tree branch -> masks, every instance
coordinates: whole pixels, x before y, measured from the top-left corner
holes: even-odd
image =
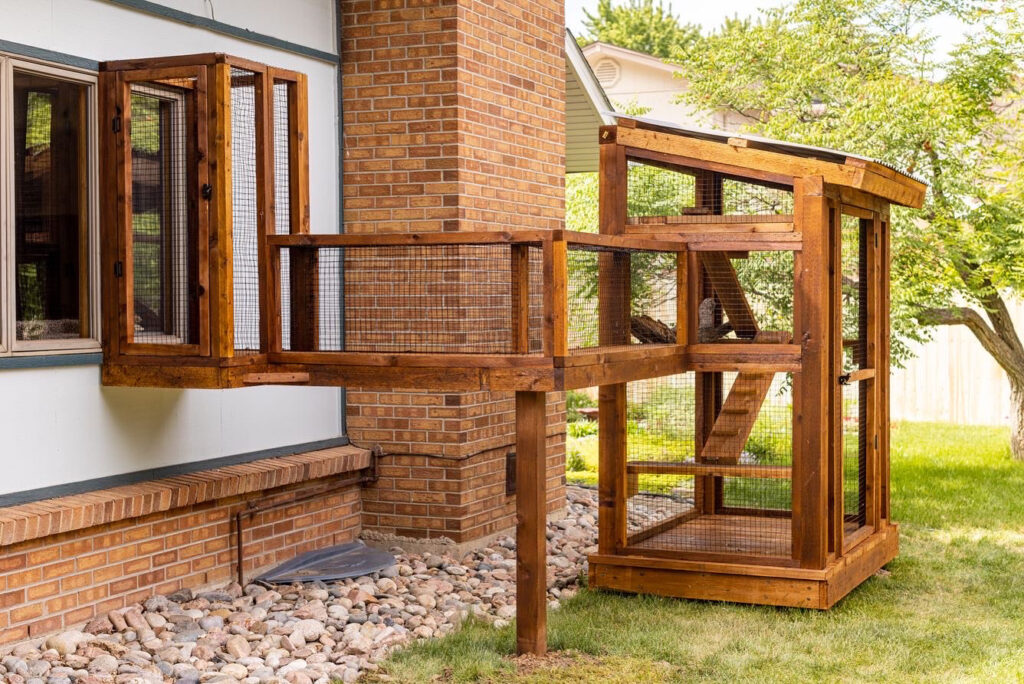
[[[917,314],[918,321],[924,325],[964,325],[971,331],[985,349],[1010,376],[1020,381],[1024,381],[1024,358],[1002,339],[1000,335],[975,311],[967,307],[951,307],[926,309]]]

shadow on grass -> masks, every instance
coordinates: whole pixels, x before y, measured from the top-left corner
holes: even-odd
[[[417,645],[389,660],[385,668],[394,681],[419,682],[432,680],[468,682],[697,681],[1018,681],[1024,677],[1024,465],[1010,460],[1006,430],[903,423],[894,427],[892,477],[894,519],[901,520],[901,555],[879,576],[870,579],[829,612],[711,603],[585,591],[550,614],[549,641],[552,648],[586,655],[577,660],[568,658],[550,666],[523,671],[511,657],[515,643],[512,628],[497,630],[475,622],[448,638]]]

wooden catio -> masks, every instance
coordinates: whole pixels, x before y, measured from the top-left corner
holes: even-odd
[[[879,164],[823,150],[674,130],[631,118],[601,130],[601,234],[560,231],[355,235],[315,234],[309,220],[305,77],[221,54],[103,64],[103,175],[116,191],[103,196],[104,382],[110,385],[209,388],[291,384],[447,391],[498,390],[516,392],[517,640],[519,651],[545,651],[545,450],[547,393],[600,386],[600,552],[591,559],[592,586],[692,597],[827,608],[896,553],[896,534],[888,514],[887,325],[888,204],[921,205],[924,186]]]
[[[629,313],[633,335],[654,342],[674,337],[682,347],[679,372],[645,380],[605,385],[600,388],[600,532],[598,553],[590,557],[590,587],[682,597],[827,609],[898,554],[897,526],[889,519],[889,205],[921,206],[925,185],[880,163],[831,151],[764,140],[693,132],[641,120],[623,119],[601,131],[601,232],[683,243],[674,327],[654,315]],[[628,315],[601,302],[601,321],[606,326]],[[621,279],[613,264],[598,277]]]

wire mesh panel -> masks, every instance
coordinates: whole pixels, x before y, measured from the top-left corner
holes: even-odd
[[[285,350],[393,353],[456,353],[501,354],[540,352],[542,344],[543,293],[542,253],[539,248],[527,248],[527,283],[520,282],[514,271],[513,247],[506,244],[482,245],[434,245],[289,248],[290,258],[291,333],[283,345]],[[519,313],[516,304],[519,287],[528,287],[527,311]],[[527,349],[517,349],[517,333],[520,325],[526,325]]]
[[[695,373],[630,383],[627,389],[627,419],[628,545],[635,549],[685,555],[689,553],[735,554],[763,557],[789,557],[791,548],[792,380],[789,374],[703,373],[699,382]],[[748,392],[752,384],[758,387],[756,395]]]
[[[189,345],[198,343],[199,325],[198,249],[198,187],[196,175],[198,168],[196,113],[196,78],[182,78],[132,84],[130,98],[130,125],[125,132],[131,151],[131,172],[130,243],[132,339],[137,343],[169,345]]]
[[[695,453],[695,393],[693,372],[627,383],[627,438],[626,442],[627,478],[630,495],[627,500],[627,536],[635,538],[649,535],[661,524],[695,510],[694,474],[666,472],[671,466],[693,462]]]
[[[677,254],[670,252],[600,248],[571,243],[568,250],[568,347],[570,351],[582,351],[600,347],[625,346],[637,344],[675,344]]]
[[[748,341],[775,343],[787,343],[792,340],[794,291],[794,253],[789,251],[758,251],[737,253],[725,252],[700,252],[700,259],[704,280],[702,287],[702,298],[698,307],[698,343]]]
[[[867,271],[868,221],[843,214],[841,222],[841,294],[843,353],[843,368],[846,373],[868,367],[868,300],[869,280]],[[866,524],[867,494],[868,423],[867,412],[871,396],[871,381],[867,380],[843,386],[841,407],[843,498],[844,530],[852,532]]]
[[[255,73],[232,66],[230,73],[230,93],[232,216],[234,344],[236,350],[260,350],[259,273],[258,248],[259,231],[257,197],[256,120],[256,102]]]
[[[292,232],[291,219],[291,173],[290,124],[289,83],[281,81],[275,81],[272,92],[274,176],[274,213],[276,234],[288,234]],[[281,319],[282,343],[285,349],[289,348],[291,331],[290,254],[289,250],[282,250],[280,256],[281,272],[280,285],[282,293],[280,315]]]
[[[687,222],[729,222],[729,217],[736,221],[756,220],[760,222],[792,221],[793,197],[791,188],[760,182],[754,179],[728,177],[700,169],[669,165],[647,160],[632,159],[628,161],[627,180],[627,221],[634,224],[649,224]]]

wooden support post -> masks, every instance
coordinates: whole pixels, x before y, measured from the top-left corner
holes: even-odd
[[[598,541],[599,553],[606,554],[616,553],[624,547],[626,540],[626,497],[633,492],[626,470],[626,452],[627,444],[626,421],[626,383],[611,384],[599,387],[599,482]]]
[[[210,91],[210,113],[212,121],[209,147],[211,151],[210,171],[212,191],[210,214],[211,235],[210,244],[210,280],[213,297],[211,304],[211,342],[214,355],[223,358],[234,356],[233,267],[232,168],[231,149],[232,139],[231,120],[231,93],[230,64],[219,63],[212,66],[210,70],[213,75]]]
[[[269,271],[270,261],[266,244],[266,237],[274,234],[276,229],[275,212],[273,104],[273,84],[269,72],[255,72],[255,139],[256,174],[257,230],[257,263],[260,276],[259,299],[260,333],[260,351],[267,352],[274,336],[279,334],[280,321],[271,321],[273,308],[271,303],[272,291],[268,288],[273,278]]]
[[[830,457],[830,437],[827,408],[834,379],[828,376],[829,362],[828,330],[830,311],[828,273],[830,220],[823,179],[819,177],[796,178],[794,185],[795,223],[803,235],[803,250],[795,254],[795,324],[796,340],[801,346],[802,361],[801,370],[794,374],[792,529],[792,556],[803,568],[821,568],[825,566],[827,551],[827,464]]]
[[[696,413],[695,418],[695,435],[697,460],[704,460],[699,456],[703,450],[704,444],[711,432],[723,401],[723,377],[721,372],[697,372],[695,378]],[[694,206],[712,215],[720,215],[723,210],[723,179],[720,174],[707,170],[698,170],[694,180]],[[713,476],[697,476],[695,480],[695,505],[706,514],[714,514],[721,504],[722,478]],[[690,262],[697,293],[692,307],[697,313],[703,299],[713,296],[714,291],[707,270],[698,255]],[[721,311],[716,311],[715,325],[720,324]]]
[[[512,299],[511,321],[512,337],[512,352],[517,353],[529,353],[529,305],[530,301],[529,280],[529,246],[524,244],[512,244],[511,249],[511,257],[510,272]]]
[[[516,634],[517,653],[543,655],[547,651],[546,623],[546,392],[516,391],[516,467],[517,611]]]
[[[319,351],[319,313],[320,309],[318,252],[316,248],[293,248],[289,250],[290,258],[291,328],[290,351]]]
[[[878,452],[880,488],[880,524],[888,521],[890,517],[890,474],[889,469],[890,447],[890,276],[891,263],[890,242],[890,219],[887,205],[880,215],[879,232],[879,278],[878,282],[880,305],[878,314],[879,326],[879,339],[878,360],[876,368],[877,399],[876,404],[877,413],[876,422],[879,444]]]

